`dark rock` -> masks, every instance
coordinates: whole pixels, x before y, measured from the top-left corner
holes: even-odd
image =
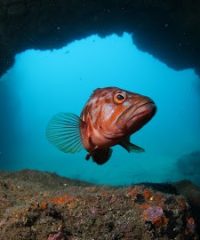
[[[177,168],[178,170],[184,177],[186,179],[188,178],[193,180],[196,184],[200,185],[200,151],[195,151],[188,154],[186,154],[180,157],[177,161]]]
[[[180,181],[173,185],[176,187],[178,193],[184,195],[186,198],[191,207],[191,210],[193,215],[196,219],[196,221],[197,225],[200,226],[200,191],[200,187],[199,187],[195,185],[190,181]],[[200,227],[199,227],[197,229],[199,236],[200,234]],[[189,226],[192,224],[188,223]]]
[[[137,194],[136,197],[137,198],[133,201],[136,203],[141,203],[141,204],[145,202],[145,199],[143,195],[141,194]]]
[[[200,2],[197,0],[192,1],[188,0],[183,1],[175,0],[168,0],[164,1],[158,0],[147,0],[143,1],[139,0],[67,0],[69,1],[61,0],[29,0],[25,1],[21,0],[0,0],[0,74],[3,74],[13,63],[15,54],[30,48],[39,49],[46,49],[59,48],[74,40],[80,39],[93,34],[98,34],[103,37],[109,34],[115,33],[120,34],[125,31],[134,34],[134,41],[139,48],[152,54],[170,66],[176,69],[194,68],[199,75],[200,69],[199,57],[200,53]]]
[[[147,240],[158,239],[162,240],[171,239],[200,239],[197,231],[199,226],[197,219],[198,216],[194,216],[187,201],[183,196],[164,193],[153,190],[150,186],[140,185],[123,188],[117,188],[98,186],[71,180],[59,176],[55,174],[43,173],[38,171],[24,170],[25,171],[11,173],[1,172],[0,175],[0,240],[36,240],[76,240],[84,240],[88,239],[103,240],[125,239]],[[177,192],[183,190],[178,184],[173,186],[177,188]]]

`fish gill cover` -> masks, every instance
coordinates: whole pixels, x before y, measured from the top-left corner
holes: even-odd
[[[105,38],[101,38],[95,35],[79,41],[74,42],[58,50],[45,51],[29,50],[16,56],[15,65],[1,78],[0,83],[1,94],[0,99],[1,104],[0,125],[1,136],[0,141],[0,153],[1,169],[17,170],[27,168],[54,172],[67,177],[103,184],[120,185],[146,181],[153,182],[162,182],[178,180],[184,178],[183,174],[177,166],[177,160],[183,156],[200,150],[200,111],[198,106],[200,101],[199,80],[192,69],[181,71],[175,71],[145,52],[139,51],[132,41],[132,37],[125,32],[121,38],[115,34]],[[149,122],[139,131],[132,136],[131,141],[145,149],[144,153],[129,153],[117,146],[113,147],[114,151],[110,160],[103,165],[99,166],[91,160],[85,161],[86,150],[75,154],[68,154],[60,152],[47,141],[45,134],[46,126],[53,115],[59,112],[71,112],[79,116],[86,102],[94,89],[107,87],[113,86],[148,96],[154,100],[159,109],[153,119]]]

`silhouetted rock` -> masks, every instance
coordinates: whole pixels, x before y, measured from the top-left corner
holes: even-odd
[[[117,188],[98,186],[71,180],[59,176],[45,172],[27,170],[13,173],[0,172],[0,239],[3,240],[61,240],[93,240],[133,239],[138,240],[165,239],[199,239],[197,220],[191,211],[190,205],[182,195],[176,195],[159,192],[148,186],[142,185],[135,185],[131,187],[121,188]],[[173,187],[177,187],[177,191],[181,188],[174,185]]]
[[[189,178],[193,180],[195,182],[200,185],[200,151],[195,151],[188,154],[181,156],[177,161],[177,167],[180,172],[184,177],[185,178]]]
[[[4,73],[13,63],[15,54],[24,50],[32,48],[37,49],[47,49],[58,48],[74,40],[80,39],[93,34],[98,34],[102,36],[114,33],[120,34],[125,31],[134,34],[134,39],[137,46],[141,49],[150,53],[175,69],[195,68],[199,75],[200,69],[200,64],[199,60],[200,52],[200,2],[197,0],[192,1],[190,0],[181,1],[175,0],[168,0],[164,1],[158,0],[95,0],[55,0],[57,1],[49,0],[29,0],[25,1],[19,0],[0,0],[0,74]]]

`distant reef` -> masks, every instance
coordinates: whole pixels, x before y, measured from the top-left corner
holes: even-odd
[[[109,240],[150,240],[154,239],[163,240],[171,239],[192,240],[199,240],[200,193],[199,189],[189,182],[185,181],[174,184],[146,184],[134,185],[127,187],[109,187],[93,185],[88,183],[71,180],[51,173],[27,170],[11,173],[5,172],[0,172],[0,239],[3,240]]]
[[[0,75],[4,73],[14,63],[14,56],[18,53],[30,48],[39,49],[50,49],[59,48],[75,40],[84,38],[92,34],[98,34],[103,37],[112,33],[121,34],[126,31],[134,34],[134,40],[137,46],[142,50],[150,53],[174,69],[194,68],[199,75],[200,73],[200,1],[196,0],[120,0],[19,0],[0,0]]]

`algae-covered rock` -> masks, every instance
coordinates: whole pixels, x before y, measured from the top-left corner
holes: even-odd
[[[117,188],[98,186],[71,180],[53,174],[27,170],[13,173],[0,173],[0,240],[46,240],[62,240],[66,239],[75,240],[93,240],[136,239],[198,239],[197,227],[197,222],[191,211],[191,207],[183,196],[161,192],[156,190],[152,186],[143,184],[130,187]]]

